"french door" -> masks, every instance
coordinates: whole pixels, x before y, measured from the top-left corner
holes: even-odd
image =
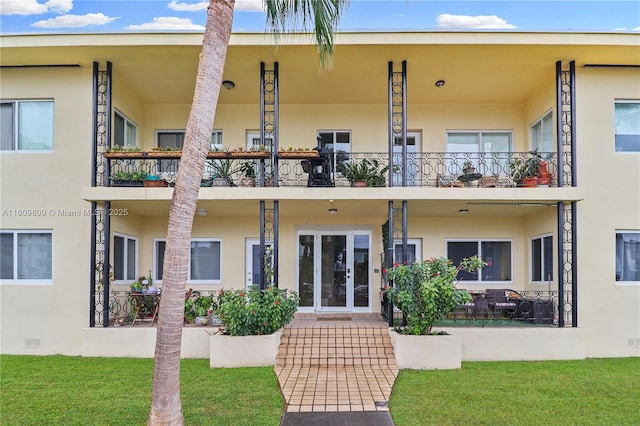
[[[246,273],[245,278],[245,289],[253,285],[260,287],[260,269],[273,264],[273,258],[272,253],[273,245],[267,242],[263,260],[260,255],[260,238],[246,238],[245,257],[245,269]],[[271,281],[272,277],[269,273],[266,281]],[[267,285],[272,284],[272,282],[267,282]]]
[[[407,186],[420,186],[420,167],[421,137],[421,132],[409,131],[407,134]],[[403,165],[402,156],[402,138],[394,137],[393,152],[393,169],[394,167],[393,182],[393,186],[401,186],[403,173],[402,170]]]
[[[371,271],[371,231],[326,231],[298,231],[298,290],[301,299],[300,304],[301,310],[330,311],[370,311],[371,287],[370,283]]]

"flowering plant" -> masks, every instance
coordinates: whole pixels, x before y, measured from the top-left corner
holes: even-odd
[[[218,307],[215,311],[223,325],[225,334],[233,336],[260,335],[271,334],[283,327],[291,321],[299,305],[299,298],[297,293],[270,286],[263,291],[254,285],[245,290],[234,290],[220,291],[218,297]]]
[[[459,266],[455,266],[451,260],[441,257],[416,262],[410,265],[403,265],[395,264],[393,268],[387,271],[387,279],[394,284],[387,289],[387,294],[390,299],[403,313],[406,319],[406,327],[396,327],[396,331],[402,334],[421,335],[432,334],[432,326],[458,307],[472,299],[469,293],[465,290],[456,288],[458,271],[463,270],[470,272],[476,272],[487,264],[475,255],[474,257],[462,259]]]

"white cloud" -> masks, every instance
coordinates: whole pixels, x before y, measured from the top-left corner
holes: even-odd
[[[176,11],[189,12],[205,11],[210,3],[207,1],[202,1],[195,3],[180,2],[176,0],[172,0],[168,6],[171,9]],[[234,10],[236,11],[263,12],[264,10],[263,0],[236,0]]]
[[[640,26],[636,27],[631,30],[636,31],[640,31]]]
[[[437,17],[438,27],[445,28],[463,28],[486,29],[510,29],[517,28],[515,25],[509,24],[505,20],[494,15],[488,16],[474,16],[460,15],[442,14]]]
[[[168,7],[173,10],[178,11],[186,11],[190,12],[206,10],[208,6],[209,2],[203,1],[196,3],[190,3],[180,2],[173,0],[169,3]]]
[[[191,19],[186,18],[168,17],[157,17],[159,18],[154,18],[152,23],[146,23],[138,25],[131,25],[125,28],[131,30],[204,30],[204,26],[193,23]]]
[[[265,11],[264,5],[262,0],[236,0],[235,5],[235,11],[261,12]]]
[[[10,15],[14,14],[19,15],[30,15],[41,14],[49,12],[58,13],[68,13],[73,7],[73,0],[50,0],[40,4],[37,0],[0,0],[0,15]]]
[[[38,21],[32,24],[33,27],[46,28],[79,28],[94,25],[104,25],[120,18],[118,17],[108,17],[101,13],[91,13],[83,15],[64,15],[45,20]]]

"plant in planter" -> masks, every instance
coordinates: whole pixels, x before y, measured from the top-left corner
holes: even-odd
[[[359,161],[345,162],[339,163],[338,168],[342,175],[350,181],[352,186],[373,187],[386,185],[386,178],[385,173],[389,170],[388,166],[381,167],[377,159],[364,159]]]
[[[147,179],[147,173],[136,171],[132,172],[119,171],[111,174],[110,179],[112,182],[112,186],[144,186],[143,181]]]
[[[477,272],[487,264],[475,255],[474,257],[462,259],[459,266],[454,266],[451,260],[442,257],[429,259],[408,265],[396,265],[387,272],[387,278],[393,282],[393,287],[388,288],[386,293],[391,300],[403,313],[406,319],[406,326],[394,328],[400,334],[423,335],[432,334],[433,324],[441,320],[450,313],[472,299],[467,291],[456,287],[457,275],[460,270],[471,272]]]
[[[299,305],[299,298],[297,293],[270,286],[262,290],[254,285],[245,290],[234,290],[220,291],[218,299],[219,306],[215,311],[223,324],[225,334],[232,336],[267,335],[272,334],[283,327],[291,321]]]
[[[241,179],[241,186],[250,187],[255,187],[255,182],[256,176],[254,163],[250,160],[246,160],[240,165],[239,171],[244,175]]]
[[[197,291],[191,292],[191,297],[185,301],[185,316],[190,322],[194,322],[199,325],[205,325],[211,323],[213,313],[218,307],[218,303],[214,294],[206,296],[202,295]]]
[[[468,175],[470,174],[475,173],[475,167],[471,161],[465,161],[463,165],[463,173]]]
[[[516,158],[511,164],[511,175],[514,183],[518,186],[533,187],[537,186],[541,173],[541,166],[542,160],[540,154],[535,150],[529,152],[527,157],[523,159],[521,158]]]
[[[201,186],[234,186],[234,182],[233,179],[236,174],[240,172],[240,166],[238,166],[236,160],[228,158],[222,159],[210,160],[208,166],[212,177],[205,183]]]

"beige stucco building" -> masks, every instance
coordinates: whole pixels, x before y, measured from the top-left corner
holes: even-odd
[[[272,281],[301,294],[301,312],[381,313],[385,263],[444,255],[455,260],[478,253],[490,264],[477,276],[465,276],[461,284],[481,299],[490,289],[509,289],[507,305],[487,304],[483,321],[504,322],[503,327],[475,328],[478,305],[461,310],[461,320],[450,319],[471,346],[483,349],[467,359],[526,359],[526,340],[545,347],[546,358],[640,356],[640,34],[613,33],[442,32],[338,33],[332,67],[321,71],[313,41],[302,36],[280,38],[277,49],[268,34],[232,34],[211,143],[213,150],[245,150],[231,166],[248,165],[258,178],[255,186],[241,186],[242,173],[235,173],[232,187],[212,182],[229,159],[208,159],[195,218],[188,288],[201,291],[235,288]],[[1,353],[153,356],[154,327],[116,325],[130,312],[129,285],[140,276],[151,277],[160,289],[169,204],[178,159],[172,150],[153,154],[152,148],[180,148],[192,98],[202,34],[103,34],[4,36],[0,37],[1,173]],[[346,169],[365,159],[381,173],[368,188],[351,187]],[[116,187],[114,177],[136,170],[168,183],[165,187]],[[185,328],[185,356],[206,356],[209,346],[202,328]],[[538,187],[523,187],[521,165],[533,159]],[[104,153],[116,145],[140,148],[140,154]],[[246,151],[264,149],[267,158],[251,159]],[[487,351],[487,333],[492,333],[496,349]],[[289,148],[320,149],[287,155]],[[101,273],[107,262],[112,274]],[[542,180],[544,167],[551,181]],[[466,161],[475,169],[464,171]]]

